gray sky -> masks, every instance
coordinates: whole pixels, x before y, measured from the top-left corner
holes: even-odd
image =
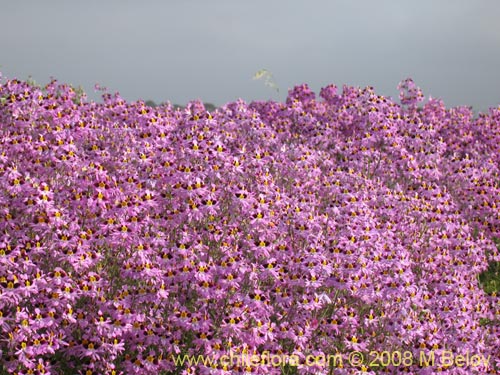
[[[273,99],[285,100],[287,90],[297,84],[306,83],[318,94],[320,88],[332,83],[337,85],[374,86],[378,93],[397,98],[396,86],[403,78],[410,77],[423,89],[425,95],[442,98],[446,106],[471,105],[479,111],[500,104],[500,1],[494,0],[377,0],[311,0],[307,1],[283,0],[198,0],[130,1],[126,0],[46,1],[20,1],[0,0],[0,71],[5,77],[24,79],[30,76],[39,83],[46,84],[52,76],[62,82],[83,86],[90,98],[96,100],[100,96],[94,92],[94,84],[98,83],[113,92],[118,91],[127,100],[148,99],[183,104],[194,98],[219,105],[241,98],[247,101]],[[280,89],[279,95],[261,81],[251,80],[254,73],[263,68],[269,70]]]

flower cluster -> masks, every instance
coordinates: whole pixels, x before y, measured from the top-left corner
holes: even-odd
[[[41,88],[22,81],[4,79],[0,86],[0,353],[5,372],[16,374],[227,374],[246,373],[278,374],[283,370],[269,364],[258,367],[195,364],[181,366],[172,361],[172,355],[205,355],[217,358],[229,353],[307,354],[389,351],[476,353],[493,359],[473,370],[483,373],[498,371],[500,364],[500,298],[483,291],[477,276],[500,258],[493,240],[500,237],[500,107],[476,118],[467,107],[446,109],[441,101],[432,98],[420,109],[416,105],[424,96],[410,79],[401,83],[401,105],[371,89],[344,86],[341,95],[333,84],[321,90],[320,99],[305,85],[294,87],[285,103],[235,101],[210,113],[196,100],[180,111],[167,104],[152,109],[141,101],[128,103],[117,94],[103,93],[103,103],[88,102],[67,85],[54,81]],[[414,373],[471,374],[472,369],[452,367],[424,368],[417,363],[408,367],[383,367],[382,373]],[[334,368],[298,366],[299,373],[333,374],[374,373],[367,366],[347,366]]]

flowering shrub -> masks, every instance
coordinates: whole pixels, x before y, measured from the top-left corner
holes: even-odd
[[[420,110],[416,105],[424,96],[410,79],[401,83],[401,106],[369,88],[344,87],[341,95],[333,85],[323,88],[319,100],[306,84],[292,89],[286,103],[235,101],[209,114],[200,102],[193,101],[181,112],[166,104],[152,109],[141,102],[128,103],[117,94],[103,93],[103,103],[90,102],[69,86],[54,81],[42,88],[21,81],[4,79],[0,87],[0,351],[5,373],[26,374],[233,374],[248,371],[265,374],[294,373],[339,374],[372,373],[464,374],[497,372],[500,365],[500,302],[495,279],[487,294],[481,287],[479,275],[500,260],[494,240],[500,237],[500,107],[474,118],[469,108],[445,108],[442,102],[431,98]],[[227,353],[269,353],[295,355],[302,359],[309,354],[361,352],[381,351],[433,352],[474,353],[492,360],[472,367],[438,366],[429,369],[416,361],[408,366],[345,365],[334,367],[297,365],[271,366],[180,364],[172,360],[173,355],[209,355],[216,359]]]

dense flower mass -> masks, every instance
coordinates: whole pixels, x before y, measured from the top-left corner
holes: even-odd
[[[485,292],[477,276],[500,259],[494,240],[500,238],[500,107],[475,117],[468,107],[446,108],[440,100],[430,99],[422,106],[423,94],[410,79],[401,83],[400,104],[367,88],[343,87],[341,95],[333,85],[321,89],[319,99],[305,84],[291,90],[285,103],[235,101],[209,114],[198,100],[190,103],[183,111],[164,105],[154,108],[104,92],[102,104],[88,101],[69,86],[54,81],[41,88],[22,81],[3,79],[0,86],[0,356],[6,374],[236,374],[240,373],[391,374],[474,374],[497,373],[500,367],[500,300],[495,291]],[[206,355],[215,360],[229,353],[267,353],[295,355],[302,361],[275,366],[267,361],[256,367],[246,363],[178,363],[174,355]],[[491,360],[468,366],[424,365],[417,360],[422,353],[475,354]],[[307,355],[338,354],[346,357],[355,350],[365,355],[365,362],[307,366],[303,360]],[[367,360],[371,352],[409,352],[415,360],[402,366],[394,362],[377,366]]]

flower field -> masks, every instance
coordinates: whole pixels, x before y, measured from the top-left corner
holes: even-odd
[[[500,107],[475,117],[468,107],[446,108],[440,100],[428,100],[409,78],[400,84],[400,102],[376,94],[373,88],[323,87],[318,98],[305,84],[290,90],[285,103],[233,101],[209,114],[198,100],[179,111],[167,104],[153,108],[104,91],[102,104],[89,101],[70,86],[54,81],[42,87],[0,77],[0,374],[388,374],[497,374],[500,368],[500,254]],[[445,353],[478,358],[462,366],[437,360]],[[221,361],[227,355],[260,358],[252,363]],[[333,364],[321,360],[331,353],[344,359]],[[204,355],[210,362],[177,361]],[[424,363],[419,359],[435,355],[436,363]],[[265,359],[277,355],[280,363]],[[353,362],[352,352],[363,360]],[[392,353],[389,362],[382,352]]]

